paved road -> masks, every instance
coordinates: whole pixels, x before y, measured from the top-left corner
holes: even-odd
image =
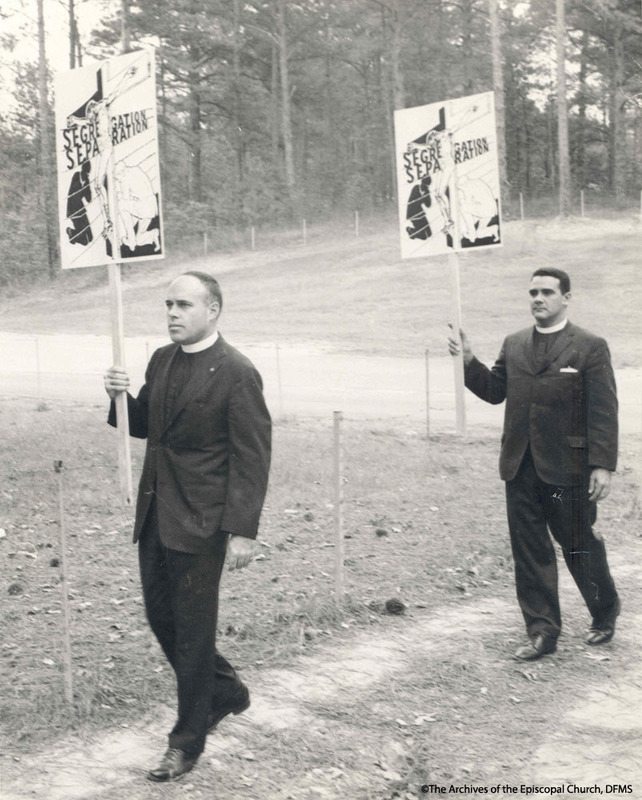
[[[426,371],[424,358],[403,358],[332,353],[313,345],[279,346],[268,344],[245,344],[240,348],[254,361],[264,378],[267,401],[274,416],[331,417],[334,410],[341,411],[347,419],[402,419],[423,430],[426,423]],[[0,396],[26,396],[45,400],[69,398],[92,403],[105,403],[101,372],[112,362],[110,337],[104,336],[42,335],[37,338],[0,332]],[[431,434],[455,430],[454,375],[452,362],[447,355],[430,359],[429,380]],[[642,429],[642,370],[629,368],[616,371],[621,407],[620,418],[622,433],[640,433]],[[149,354],[157,347],[166,343],[166,339],[127,338],[126,359],[134,387],[140,386]],[[469,433],[477,426],[501,426],[504,406],[491,406],[466,393],[466,414]]]

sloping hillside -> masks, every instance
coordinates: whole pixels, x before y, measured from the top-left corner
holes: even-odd
[[[280,243],[257,241],[255,250],[213,254],[183,261],[176,256],[166,262],[128,266],[122,271],[126,335],[164,335],[164,287],[173,276],[188,268],[207,269],[221,278],[226,303],[221,327],[233,342],[323,343],[338,351],[409,355],[443,351],[451,304],[447,258],[400,260],[396,222],[390,215],[362,223],[359,236],[347,225],[309,228],[306,245],[298,232],[284,232]],[[572,276],[574,300],[570,314],[576,323],[602,333],[610,342],[616,366],[639,366],[642,362],[639,266],[640,222],[631,215],[616,219],[583,219],[513,222],[504,224],[504,247],[460,256],[462,318],[479,354],[487,360],[494,358],[505,332],[530,324],[526,291],[530,272],[540,266],[559,266]],[[55,283],[0,300],[3,331],[109,334],[110,324],[106,267],[66,272]]]

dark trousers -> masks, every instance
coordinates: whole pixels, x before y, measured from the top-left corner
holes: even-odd
[[[538,477],[528,448],[516,477],[506,483],[507,513],[515,570],[517,596],[529,636],[542,634],[556,638],[561,631],[561,616],[559,603],[557,566],[554,546],[548,533],[548,529],[561,547],[566,564],[594,620],[598,621],[607,617],[617,604],[617,592],[609,571],[604,543],[594,537],[592,528],[597,516],[596,504],[588,501],[588,476],[580,485],[559,487],[545,483]]]
[[[209,554],[190,554],[167,548],[160,542],[155,503],[148,513],[139,543],[139,560],[145,608],[150,625],[176,675],[178,703],[178,719],[169,736],[169,746],[183,750],[194,757],[204,749],[209,711],[237,688],[240,683],[233,668],[216,649],[216,632],[219,585],[226,552],[227,537],[219,536]]]

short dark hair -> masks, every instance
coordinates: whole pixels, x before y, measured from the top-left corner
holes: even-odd
[[[555,268],[540,268],[532,273],[531,280],[537,276],[549,276],[558,279],[560,286],[560,290],[562,294],[568,294],[571,290],[570,276],[565,271]]]
[[[218,302],[220,310],[222,309],[223,303],[222,293],[218,282],[211,274],[197,270],[190,270],[183,273],[183,276],[190,276],[195,278],[200,281],[207,290],[211,300]]]

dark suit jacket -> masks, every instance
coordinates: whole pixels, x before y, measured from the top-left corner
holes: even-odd
[[[514,333],[506,338],[496,363],[490,370],[475,358],[465,369],[465,385],[484,401],[497,404],[506,399],[506,403],[500,459],[500,475],[503,480],[511,480],[516,474],[529,442],[537,473],[543,481],[550,484],[569,485],[579,483],[591,467],[602,467],[613,471],[616,467],[618,427],[616,387],[607,344],[604,340],[570,323],[562,330],[539,370],[535,362],[533,327]]]
[[[136,399],[128,394],[129,425],[131,436],[148,439],[137,501],[134,542],[140,535],[155,492],[157,503],[160,540],[170,548],[194,553],[208,552],[214,536],[222,531],[255,539],[266,490],[270,460],[271,420],[263,398],[261,378],[251,362],[219,336],[205,367],[193,374],[181,393],[170,418],[164,418],[164,402],[169,369],[180,345],[171,344],[155,351],[149,362],[144,385]],[[116,424],[113,402],[108,422]]]

